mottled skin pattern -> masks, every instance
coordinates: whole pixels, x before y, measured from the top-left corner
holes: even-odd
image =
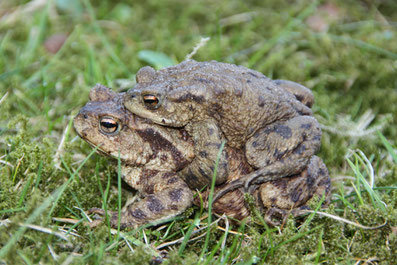
[[[312,156],[317,152],[320,146],[321,132],[317,120],[313,117],[310,107],[313,103],[313,95],[309,89],[290,81],[273,81],[260,73],[241,66],[216,62],[197,62],[190,60],[175,66],[156,71],[149,67],[142,68],[137,74],[137,85],[126,94],[124,105],[136,115],[149,119],[158,124],[174,127],[184,127],[193,138],[196,153],[205,152],[206,159],[196,162],[201,157],[197,155],[193,163],[200,163],[201,175],[196,177],[205,179],[205,175],[211,175],[215,159],[222,141],[227,140],[227,146],[245,151],[246,160],[256,170],[228,187],[218,197],[229,190],[243,186],[247,189],[252,181],[257,184],[287,176],[298,174],[304,170]],[[223,152],[216,184],[222,184],[227,178],[227,153]],[[201,136],[209,134],[212,130],[211,138]]]
[[[255,198],[256,204],[263,214],[264,220],[269,224],[274,226],[280,224],[290,213],[295,216],[301,215],[301,209],[307,209],[306,202],[315,195],[321,198],[324,194],[325,198],[323,205],[327,205],[330,200],[330,188],[331,184],[327,169],[325,165],[319,157],[313,156],[310,160],[307,168],[299,174],[267,182],[252,190],[251,194]],[[240,188],[226,193],[213,204],[214,213],[223,213],[236,219],[241,220],[249,216],[249,211],[246,206],[244,199],[244,191]],[[216,188],[214,192],[231,184],[227,183]],[[242,154],[240,159],[244,159]],[[204,198],[208,195],[207,191]]]
[[[127,206],[127,210],[121,214],[121,227],[135,227],[142,224],[168,218],[183,212],[192,202],[192,192],[188,185],[193,189],[199,185],[201,189],[205,184],[196,179],[193,173],[199,171],[196,164],[191,162],[194,157],[192,142],[183,130],[168,128],[154,124],[135,116],[124,108],[121,102],[123,94],[116,94],[104,86],[98,85],[91,90],[90,97],[91,101],[84,106],[74,120],[74,126],[79,135],[90,144],[98,147],[100,153],[116,158],[121,156],[123,179],[132,187],[138,190],[142,199]],[[275,213],[280,217],[285,217],[290,210],[301,206],[316,193],[321,196],[324,192],[329,195],[329,180],[328,173],[324,165],[318,157],[313,156],[307,168],[301,174],[262,184],[259,189],[253,189],[252,193],[257,200],[257,204],[264,212],[265,219],[270,224],[279,224],[272,217]],[[244,201],[244,193],[241,188],[228,192],[213,204],[214,212],[218,214],[226,214],[230,217],[241,220],[250,215]],[[234,148],[227,147],[225,151],[227,158],[228,178],[226,183],[216,189],[227,187],[229,182],[234,181],[253,171],[252,167],[248,164],[242,151]],[[100,122],[114,120],[118,127],[111,133]],[[111,226],[117,226],[118,216],[116,212],[111,212]],[[94,208],[93,212],[104,214],[102,210]],[[203,194],[205,204],[208,192]],[[195,203],[200,203],[197,196]]]

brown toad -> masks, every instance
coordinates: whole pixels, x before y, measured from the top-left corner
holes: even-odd
[[[74,126],[79,135],[90,144],[97,147],[100,153],[116,158],[120,157],[122,164],[123,179],[132,187],[138,190],[143,197],[141,200],[127,206],[127,210],[121,214],[121,227],[133,227],[138,225],[171,217],[184,211],[192,202],[192,191],[187,186],[197,187],[199,182],[191,177],[191,169],[196,165],[191,162],[194,157],[192,142],[183,130],[168,128],[154,124],[135,116],[124,108],[121,101],[124,94],[116,94],[104,86],[98,85],[91,90],[90,97],[91,101],[84,106],[74,120]],[[271,217],[273,213],[285,213],[289,210],[302,206],[315,194],[329,193],[329,179],[325,166],[318,157],[313,156],[307,168],[301,174],[260,185],[260,189],[253,190],[253,194],[257,200],[258,205],[265,210],[265,219],[270,223],[275,224]],[[244,195],[240,188],[227,193],[214,203],[214,211],[219,214],[225,213],[229,216],[240,220],[248,216],[249,212],[244,203]],[[245,160],[244,154],[239,150],[227,147],[228,178],[227,182],[237,179],[253,170]],[[111,225],[117,227],[117,212],[112,212]]]
[[[126,94],[124,105],[135,114],[159,124],[174,127],[183,127],[193,138],[197,155],[193,162],[200,165],[201,172],[196,173],[210,178],[213,171],[213,165],[221,143],[227,139],[227,146],[244,151],[247,162],[257,170],[234,183],[228,189],[245,185],[245,188],[252,187],[249,182],[260,183],[300,173],[305,169],[309,161],[320,147],[321,133],[317,120],[313,117],[310,107],[313,102],[313,95],[309,89],[290,81],[273,81],[260,73],[244,67],[215,61],[207,62],[198,62],[190,60],[175,66],[156,71],[150,67],[144,67],[136,74],[137,85]],[[223,151],[216,183],[223,183],[227,178],[227,153]]]

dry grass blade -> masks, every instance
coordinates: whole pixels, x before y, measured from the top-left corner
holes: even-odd
[[[6,226],[6,227],[12,222],[8,219],[3,219],[5,220],[0,220],[0,228],[2,226]]]
[[[38,231],[45,233],[54,235],[66,241],[68,241],[69,240],[67,236],[60,232],[56,232],[49,228],[43,227],[36,225],[31,224],[17,223],[21,226],[22,226]]]
[[[56,222],[59,222],[72,224],[76,224],[79,220],[70,218],[61,218],[53,217],[52,220]]]
[[[379,261],[379,258],[375,257],[371,257],[367,259],[358,259],[356,263],[354,264],[357,265],[358,265],[362,263],[362,261],[364,265],[367,264],[377,264],[379,263],[375,261]]]
[[[310,210],[302,210],[299,212],[306,213],[313,213],[327,217],[335,220],[341,222],[349,224],[366,230],[373,230],[378,229],[386,225],[387,223],[387,221],[386,220],[384,224],[378,226],[372,227],[365,226],[358,223],[353,222],[347,219],[334,215],[328,213]]]
[[[164,243],[156,247],[157,251],[158,250],[167,246],[173,245],[179,243],[181,243],[183,241],[184,237],[183,236],[182,238],[172,241]],[[189,239],[188,242],[190,242],[196,240],[205,236],[207,234],[205,233],[202,234],[196,237]],[[195,231],[192,233],[193,234]]]
[[[11,24],[24,17],[32,13],[45,7],[49,1],[50,0],[33,0],[35,1],[31,1],[24,5],[23,6],[19,6],[16,10],[11,13],[7,14],[0,18],[0,22],[2,22],[6,24]]]
[[[229,234],[229,221],[225,214],[222,217],[223,220],[224,218],[226,227],[225,230],[225,236],[221,246],[221,249],[224,249],[226,245],[227,237],[228,232]]]
[[[155,248],[158,250],[167,246],[173,245],[179,243],[181,243],[184,239],[184,237],[183,237],[176,240],[168,242],[161,244]],[[203,230],[208,228],[208,224],[207,226],[205,226],[193,231],[191,234],[192,235],[196,234]],[[188,242],[195,240],[207,234],[205,233],[203,233],[203,234],[197,237],[190,239]],[[219,222],[222,218],[220,218],[213,222],[212,222],[210,226]]]
[[[7,91],[0,100],[0,106],[7,97],[9,93]]]
[[[332,183],[335,182],[343,181],[347,180],[354,181],[355,179],[355,178],[350,176],[338,175],[339,176],[332,177],[331,181]]]
[[[250,11],[252,12],[246,12],[238,14],[237,14],[221,19],[219,22],[220,25],[224,27],[251,21],[254,16],[258,15],[258,12],[254,11]]]
[[[91,218],[88,216],[84,210],[76,206],[74,206],[74,208],[80,210],[83,215],[90,223],[93,222]]]
[[[64,147],[65,142],[69,134],[69,131],[72,125],[73,118],[70,118],[69,122],[68,123],[63,132],[61,140],[59,144],[56,152],[54,156],[54,163],[56,168],[59,169],[60,169],[60,163],[61,163],[60,159],[59,159],[62,153],[63,153]]]
[[[66,234],[68,234],[72,235],[76,237],[80,237],[81,239],[81,235],[77,234],[75,229],[71,230],[75,232],[71,232],[70,230],[66,230],[66,229],[60,227],[59,229],[58,227],[58,230]]]
[[[351,115],[339,115],[337,122],[332,126],[328,126],[320,123],[321,128],[326,131],[330,132],[334,134],[346,137],[354,138],[358,138],[365,137],[372,138],[376,137],[377,131],[382,131],[388,124],[389,119],[386,117],[380,120],[378,124],[371,126],[370,125],[373,121],[375,119],[375,115],[372,110],[368,110],[356,121],[352,121]]]
[[[241,233],[231,230],[230,230],[227,232],[235,235],[243,236],[247,236],[245,234]],[[220,226],[217,226],[217,230],[218,229],[225,232],[225,231],[228,229]]]
[[[4,164],[12,168],[14,168],[14,166],[10,163],[8,161],[0,160],[0,163],[3,164]]]
[[[133,251],[134,253],[134,251],[131,245],[128,241],[129,240],[125,239],[124,240],[126,244],[132,253]]]
[[[57,261],[59,259],[59,255],[55,253],[55,252],[52,246],[49,244],[48,247],[50,253],[54,260]]]

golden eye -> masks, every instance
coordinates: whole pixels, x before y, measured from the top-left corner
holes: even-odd
[[[102,117],[100,121],[100,129],[102,133],[109,135],[114,134],[118,132],[120,128],[119,123],[118,121],[111,117]]]
[[[155,97],[157,96],[150,94],[146,94],[148,95],[143,95],[143,99],[145,106],[151,109],[154,109],[158,107],[159,101],[158,97]]]

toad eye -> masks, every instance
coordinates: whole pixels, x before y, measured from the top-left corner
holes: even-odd
[[[159,100],[157,96],[150,94],[146,94],[148,95],[143,95],[143,100],[146,107],[150,109],[155,109],[159,107]]]
[[[119,122],[113,118],[111,117],[102,117],[100,121],[100,130],[103,134],[110,135],[115,134],[119,131],[120,127]]]

